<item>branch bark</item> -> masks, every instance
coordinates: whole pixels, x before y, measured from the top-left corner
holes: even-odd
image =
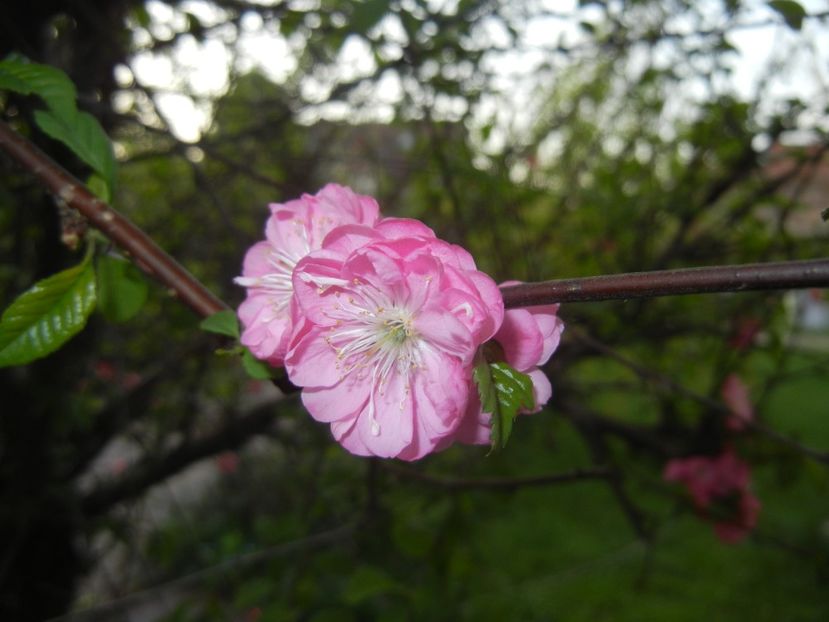
[[[665,270],[545,281],[504,287],[502,291],[506,308],[522,307],[563,302],[581,302],[720,292],[829,287],[829,259]],[[0,147],[34,176],[61,201],[80,212],[94,226],[132,257],[137,265],[164,285],[199,315],[207,316],[227,308],[225,304],[156,244],[140,229],[110,206],[93,195],[77,180],[31,143],[0,121]]]
[[[809,260],[677,269],[554,280],[517,285],[501,288],[506,308],[511,308],[565,302],[586,302],[619,299],[623,300],[674,295],[829,287],[829,259]]]
[[[51,159],[36,146],[13,130],[5,123],[0,120],[0,148],[27,170],[60,201],[79,212],[95,227],[122,249],[145,272],[157,280],[200,316],[206,317],[227,308],[226,304],[217,297],[173,258],[165,252],[143,231],[109,205],[96,197],[80,182]]]

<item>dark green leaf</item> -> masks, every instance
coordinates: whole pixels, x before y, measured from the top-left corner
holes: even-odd
[[[111,196],[114,188],[116,164],[111,144],[107,136],[96,119],[90,113],[75,111],[74,115],[65,116],[57,114],[51,111],[35,111],[35,119],[39,127],[48,135],[66,145],[85,162],[93,168],[106,182]]]
[[[71,117],[76,110],[76,93],[74,85],[64,73],[54,67],[29,62],[21,58],[8,58],[0,62],[0,88],[14,91],[25,95],[34,94],[42,98],[50,109],[60,116],[65,117]]]
[[[771,0],[767,5],[781,15],[789,27],[799,31],[802,27],[803,19],[808,15],[800,3],[793,0]]]
[[[200,324],[200,328],[205,331],[219,334],[238,339],[240,335],[238,321],[234,311],[227,309],[216,313],[202,320]]]
[[[396,591],[399,587],[392,577],[379,568],[367,565],[358,567],[351,573],[345,590],[344,597],[345,602],[351,605],[357,605],[376,596],[386,593]]]
[[[98,259],[97,266],[98,290],[98,308],[109,321],[117,323],[124,322],[135,316],[143,306],[148,296],[148,285],[139,270],[129,262],[118,257],[110,256],[103,256]]]
[[[473,370],[473,377],[478,387],[483,411],[491,415],[491,443],[493,449],[504,449],[511,434],[514,419],[521,409],[531,410],[535,406],[532,381],[528,375],[519,372],[504,362],[489,363],[482,357]]]
[[[365,1],[353,4],[353,11],[349,25],[349,29],[353,32],[359,34],[364,34],[374,26],[385,14],[388,10],[389,0],[365,0]]]
[[[14,301],[0,319],[0,366],[21,365],[42,357],[56,350],[84,327],[95,305],[96,297],[95,277],[91,262],[85,262],[40,281]]]
[[[271,379],[275,373],[275,369],[266,363],[257,359],[245,348],[242,358],[243,367],[249,376],[255,379],[262,380]]]

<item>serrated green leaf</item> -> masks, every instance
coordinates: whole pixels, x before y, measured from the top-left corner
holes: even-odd
[[[19,57],[0,60],[0,88],[14,91],[25,95],[34,94],[42,98],[49,108],[61,117],[71,117],[76,110],[76,90],[71,80],[61,71],[51,66],[28,62],[24,59]]]
[[[84,327],[96,301],[96,287],[94,271],[91,262],[85,261],[81,264],[40,281],[14,301],[0,319],[0,367],[25,364],[42,357],[56,350]]]
[[[473,369],[473,378],[477,385],[483,412],[491,414],[491,445],[493,450],[503,449],[510,437],[515,417],[521,409],[532,410],[535,406],[532,381],[530,377],[516,370],[504,362],[489,363],[482,357]]]
[[[63,143],[99,174],[106,183],[110,196],[113,194],[115,179],[116,164],[111,144],[106,134],[96,119],[87,112],[76,111],[70,115],[61,115],[51,111],[35,111],[35,120],[39,127],[49,136]]]
[[[788,26],[795,30],[800,30],[804,19],[807,15],[806,11],[800,3],[793,0],[773,0],[767,3],[769,7],[781,15]]]
[[[98,308],[109,321],[116,323],[126,322],[138,313],[147,300],[149,287],[139,270],[129,262],[121,258],[107,255],[99,258],[97,262],[98,297]]]
[[[249,350],[245,349],[242,356],[242,361],[243,367],[249,376],[258,380],[265,380],[273,378],[275,371],[273,367],[262,361],[257,359],[251,354]]]
[[[234,311],[227,309],[216,313],[202,320],[199,325],[201,329],[205,331],[219,334],[238,339],[240,335],[238,320]]]

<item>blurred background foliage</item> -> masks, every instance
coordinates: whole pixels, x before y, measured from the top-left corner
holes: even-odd
[[[153,288],[140,316],[117,326],[97,317],[63,350],[35,364],[0,371],[3,406],[0,418],[0,616],[5,620],[380,620],[701,620],[824,620],[829,614],[829,425],[829,341],[825,292],[715,295],[569,305],[560,310],[568,328],[562,345],[547,367],[555,391],[543,412],[520,420],[507,450],[487,457],[485,448],[456,447],[411,466],[346,455],[303,411],[296,395],[284,397],[268,383],[247,380],[235,357],[213,355],[225,343],[197,330],[198,320],[160,288]],[[3,6],[0,55],[16,52],[66,70],[78,87],[81,107],[97,115],[114,139],[120,166],[115,205],[228,302],[237,305],[244,293],[232,285],[246,248],[261,236],[269,202],[283,201],[335,181],[376,196],[385,214],[421,218],[442,237],[465,246],[495,279],[534,280],[688,266],[818,257],[825,253],[829,227],[819,218],[827,197],[827,12],[816,2],[637,0],[538,2],[395,0],[189,0],[52,0]],[[28,176],[0,155],[0,301],[4,306],[33,282],[78,260],[60,244],[59,211]],[[722,545],[677,487],[662,482],[662,466],[673,457],[717,453],[729,445],[750,463],[762,509],[758,528],[740,545]],[[33,125],[34,99],[0,94],[1,115],[82,179],[89,171]],[[759,424],[741,435],[728,430],[720,387],[733,372],[747,384]],[[735,87],[735,66],[767,53],[751,92]],[[780,93],[779,76],[796,75],[806,65],[814,79],[801,98]],[[735,40],[750,31],[774,32],[771,50],[736,48]],[[596,467],[608,475],[557,483],[526,479]]]

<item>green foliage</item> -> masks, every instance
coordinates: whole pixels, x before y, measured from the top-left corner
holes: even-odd
[[[91,263],[88,259],[80,264],[40,281],[14,301],[6,310],[0,320],[0,367],[25,364],[42,357],[56,350],[84,327],[95,305],[96,297],[95,274]]]
[[[202,320],[199,325],[202,330],[238,339],[240,335],[238,320],[235,312],[228,309],[216,313]]]
[[[265,362],[255,358],[248,349],[244,349],[242,353],[242,365],[247,374],[253,379],[266,380],[274,377],[276,370],[271,366]]]
[[[781,15],[788,26],[795,30],[801,30],[804,19],[807,15],[806,11],[800,3],[794,0],[772,0],[768,2],[768,6]]]
[[[389,9],[389,0],[364,0],[353,3],[353,11],[349,25],[354,32],[360,34],[364,34],[379,21]]]
[[[149,287],[141,272],[130,262],[122,258],[110,255],[105,255],[97,258],[96,269],[98,292],[98,308],[109,321],[117,323],[125,322],[133,318],[143,307],[147,299]]]
[[[69,113],[58,114],[57,111],[35,111],[35,120],[39,127],[48,135],[66,145],[81,159],[96,171],[105,182],[111,196],[115,184],[116,164],[110,141],[98,122],[93,116],[86,112],[74,110]]]
[[[500,361],[491,363],[481,357],[473,370],[473,377],[478,389],[483,411],[491,415],[491,442],[493,450],[499,450],[505,447],[511,435],[515,418],[521,409],[532,410],[535,406],[532,381],[529,376],[517,371],[506,363]]]
[[[10,57],[0,62],[0,88],[26,94],[38,95],[46,104],[49,109],[35,111],[35,122],[46,134],[64,144],[93,169],[106,183],[108,196],[112,195],[115,187],[116,163],[110,141],[96,119],[87,112],[77,110],[75,101],[76,95],[75,87],[66,75],[54,67],[30,62],[20,57]]]
[[[56,115],[64,119],[72,117],[76,109],[75,99],[76,95],[75,87],[69,78],[59,69],[47,65],[32,63],[19,56],[13,56],[0,61],[0,89],[6,89],[26,95],[33,94],[41,98]]]

